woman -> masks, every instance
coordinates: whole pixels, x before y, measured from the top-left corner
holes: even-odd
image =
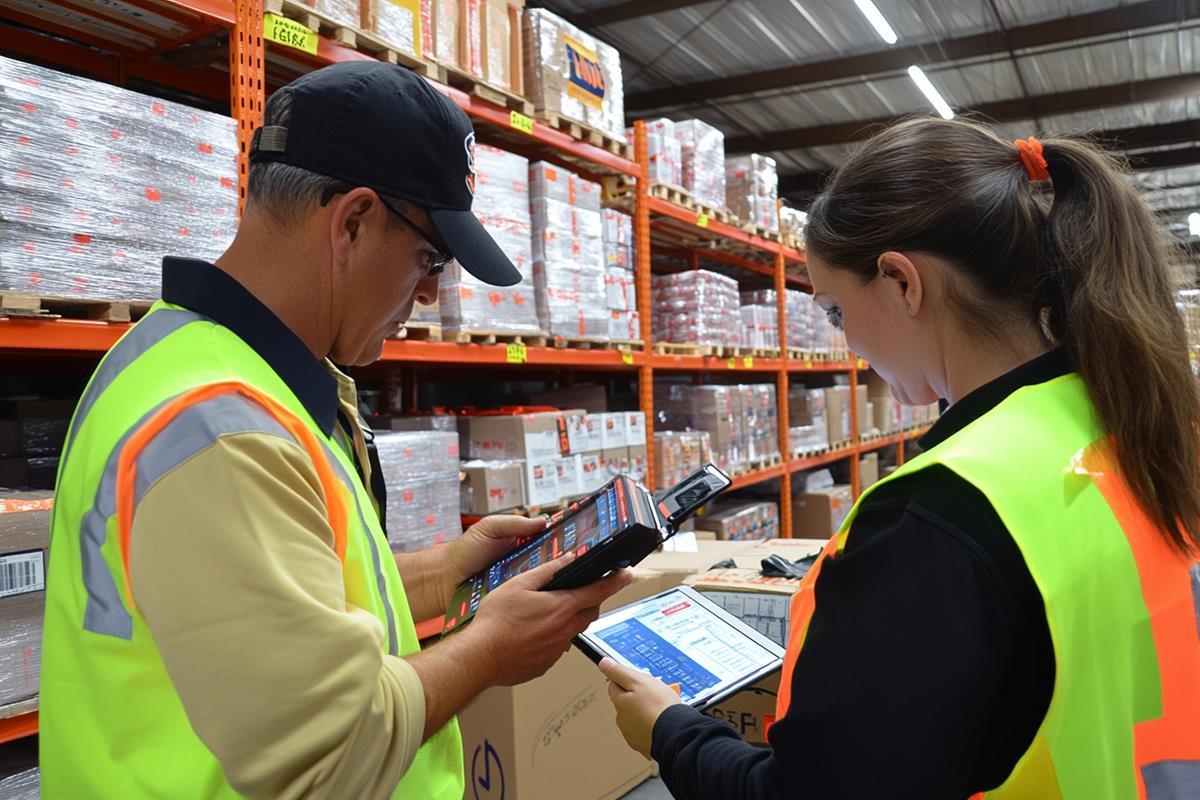
[[[923,119],[898,124],[873,138],[838,169],[809,213],[808,254],[815,299],[906,404],[946,400],[949,409],[921,442],[925,452],[865,493],[796,596],[770,749],[747,746],[729,726],[686,707],[660,682],[605,660],[620,727],[630,745],[659,761],[663,779],[676,798],[1031,798],[1078,800],[1200,798],[1200,438],[1200,411],[1181,318],[1174,304],[1164,233],[1117,162],[1090,144],[1069,140],[1007,142],[972,121]]]

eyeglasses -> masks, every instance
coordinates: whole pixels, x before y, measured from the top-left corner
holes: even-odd
[[[376,193],[381,204],[390,212],[401,220],[416,232],[426,244],[434,250],[436,254],[427,264],[427,276],[431,277],[441,274],[449,262],[454,260],[454,256],[441,247],[434,243],[429,235],[409,217],[381,196]],[[335,195],[351,191],[353,187],[335,185],[327,188],[322,194],[320,204],[325,207]]]

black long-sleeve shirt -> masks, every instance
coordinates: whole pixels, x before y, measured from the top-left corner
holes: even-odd
[[[983,493],[948,469],[937,464],[879,487],[860,508],[843,554],[825,563],[815,587],[816,609],[793,676],[791,708],[769,731],[770,749],[747,745],[728,724],[681,705],[662,713],[653,730],[652,755],[660,764],[662,778],[677,800],[763,798],[907,798],[960,800],[1002,784],[1030,743],[1048,707],[1054,680],[1054,657],[1042,599],[1016,544]],[[1032,360],[969,394],[949,409],[920,442],[928,450],[988,411],[1020,387],[1043,382],[1071,371],[1061,350]]]

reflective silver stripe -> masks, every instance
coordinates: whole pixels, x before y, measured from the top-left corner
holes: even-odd
[[[1147,800],[1195,800],[1200,797],[1200,760],[1166,760],[1148,764],[1141,769],[1145,783]]]
[[[135,486],[135,506],[150,485],[194,455],[215,443],[218,437],[231,433],[260,432],[292,439],[281,425],[256,403],[239,395],[222,395],[186,409],[150,442],[137,459],[137,480]],[[108,520],[116,514],[116,494],[117,472],[120,456],[129,438],[169,400],[144,415],[122,438],[110,455],[102,475],[93,506],[84,517],[81,527],[81,545],[84,583],[88,595],[83,628],[96,633],[130,639],[132,632],[132,620],[124,605],[112,574],[101,554],[101,548],[105,542]]]
[[[90,382],[77,407],[62,455],[64,462],[88,414],[101,395],[124,369],[156,343],[183,326],[192,322],[206,320],[203,316],[190,311],[170,309],[162,309],[148,315],[140,322],[112,348],[100,365]]]
[[[339,478],[351,493],[364,535],[369,543],[376,583],[383,601],[388,631],[388,654],[395,656],[399,655],[397,633],[395,618],[382,569],[382,562],[375,538],[372,534],[363,513],[354,482],[328,445],[323,441],[326,455],[338,474]]]
[[[1194,613],[1197,629],[1197,638],[1200,639],[1200,561],[1192,566],[1190,573],[1190,579],[1194,605]]]

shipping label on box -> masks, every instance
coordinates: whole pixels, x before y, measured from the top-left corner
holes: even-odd
[[[601,440],[601,449],[606,450],[626,447],[628,443],[626,431],[626,414],[622,412],[616,412],[596,415],[600,424]],[[644,420],[643,422],[643,443],[644,441]]]
[[[647,444],[645,415],[643,411],[625,412],[625,428],[626,446],[644,446]]]
[[[526,461],[526,502],[528,506],[534,507],[556,503],[560,499],[559,490],[559,457],[554,457],[547,459]]]

